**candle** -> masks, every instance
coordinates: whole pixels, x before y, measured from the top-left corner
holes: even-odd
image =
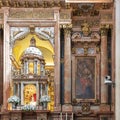
[[[72,113],[72,120],[73,120],[73,111]]]
[[[67,112],[66,114],[66,120],[67,120]]]
[[[42,95],[42,83],[41,85],[41,97]]]
[[[62,113],[61,111],[60,116],[61,120],[62,120]]]

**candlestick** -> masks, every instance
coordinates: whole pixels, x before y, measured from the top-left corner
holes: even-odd
[[[72,120],[73,120],[73,111],[72,113]]]
[[[62,120],[62,111],[60,114],[61,120]]]
[[[67,120],[67,112],[66,114],[66,120]]]
[[[42,83],[41,85],[41,97],[42,95]]]

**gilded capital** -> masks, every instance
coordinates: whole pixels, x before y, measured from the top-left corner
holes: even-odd
[[[71,29],[64,29],[65,34],[71,34]]]
[[[65,29],[72,29],[72,24],[64,24],[63,27]]]
[[[71,34],[72,24],[65,24],[63,26],[62,24],[62,28],[64,29],[65,34]]]
[[[108,29],[106,28],[101,28],[100,32],[101,30],[101,36],[107,36]]]
[[[101,36],[107,36],[108,31],[109,27],[109,25],[105,24],[106,25],[101,25],[101,26],[100,33],[101,31]]]

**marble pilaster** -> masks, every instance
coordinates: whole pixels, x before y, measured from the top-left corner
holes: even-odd
[[[3,106],[4,108],[2,109],[7,109],[7,100],[10,95],[10,86],[11,74],[11,70],[10,66],[11,68],[10,54],[9,37],[10,32],[9,30],[9,26],[7,22],[9,13],[9,8],[7,7],[3,7],[5,8],[2,8],[4,12],[4,45],[3,43],[4,47],[4,57],[3,55],[4,59],[3,57],[4,60],[3,67],[4,65],[3,70],[4,74],[3,75],[3,90],[4,88],[3,93]]]
[[[54,72],[54,91],[55,95],[54,99],[55,105],[54,103],[55,107],[54,105],[55,109],[53,110],[57,111],[60,110],[60,71],[59,73],[60,67],[60,36],[59,25],[59,21],[58,23],[59,19],[59,9],[57,10],[55,10],[54,15],[56,21],[57,21],[54,28],[55,30],[55,44],[54,48],[55,52],[54,63],[55,64],[54,69],[55,67]]]
[[[108,94],[107,91],[107,87],[104,83],[104,79],[105,77],[108,73],[108,64],[107,49],[107,28],[103,27],[101,30],[101,103],[107,103],[107,98]]]
[[[116,82],[115,89],[115,93],[116,91],[115,95],[116,99],[115,97],[115,112],[116,110],[115,115],[115,120],[120,120],[120,51],[119,53],[120,49],[120,0],[115,0],[115,16],[116,24],[115,27],[116,25],[115,32],[116,30],[115,34],[116,38],[115,42],[116,40],[115,47],[116,45],[115,50],[116,51],[115,58],[115,68],[116,66],[115,75],[115,84]]]
[[[64,53],[64,103],[67,104],[71,103],[71,29],[70,28],[66,28],[64,29],[64,33],[65,39],[64,37],[65,42]]]

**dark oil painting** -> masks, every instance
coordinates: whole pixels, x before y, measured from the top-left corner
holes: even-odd
[[[77,57],[76,62],[77,62],[76,66],[77,64],[76,69],[76,92],[75,90],[76,94],[76,98],[79,99],[95,99],[95,57]]]

